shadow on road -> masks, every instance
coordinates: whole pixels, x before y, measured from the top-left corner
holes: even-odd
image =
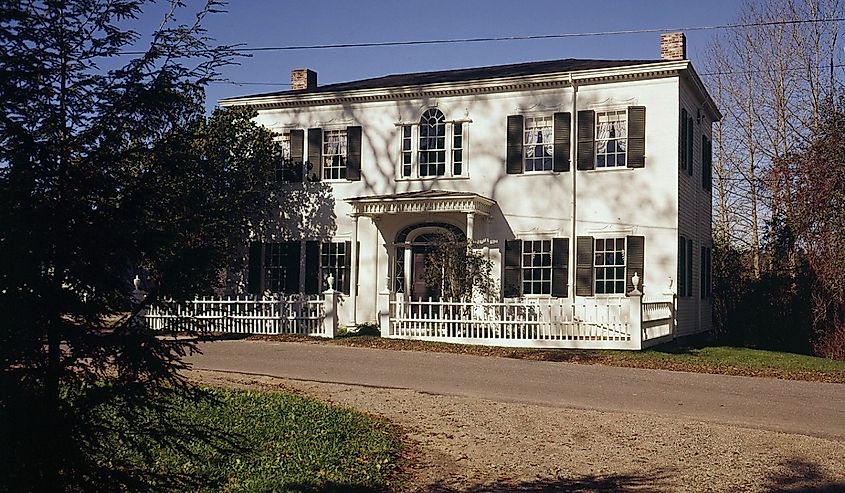
[[[817,493],[832,493],[845,491],[845,464],[839,472],[839,477],[833,477],[816,464],[801,458],[793,458],[780,463],[784,469],[783,473],[771,475],[765,487],[772,492],[800,492],[811,491]]]
[[[632,474],[584,475],[571,478],[559,478],[539,479],[531,481],[522,481],[500,480],[490,483],[457,487],[441,484],[434,484],[424,490],[427,492],[434,493],[473,493],[492,492],[496,493],[515,492],[554,492],[567,491],[590,492],[624,492],[655,493],[668,491],[665,482],[668,476],[665,472],[658,471],[640,475]]]

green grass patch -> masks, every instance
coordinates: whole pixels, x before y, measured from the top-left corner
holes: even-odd
[[[753,376],[799,380],[845,383],[845,361],[822,358],[799,354],[738,347],[710,346],[696,348],[667,346],[653,348],[642,351],[543,349],[494,347],[393,339],[385,339],[375,336],[350,336],[331,340],[293,336],[257,336],[252,338],[340,345],[381,349],[424,351],[546,361],[556,361],[586,364],[593,364],[746,376]]]
[[[102,408],[117,431],[104,440],[102,455],[96,458],[103,466],[143,480],[130,490],[255,492],[278,491],[379,491],[386,488],[399,453],[399,437],[389,424],[352,410],[340,408],[288,393],[200,388],[194,393],[163,393],[158,404],[164,411],[151,412],[135,422],[123,422],[118,411],[109,416],[110,405]],[[135,437],[126,438],[126,430],[137,430]],[[162,422],[172,426],[173,431],[163,427]]]
[[[815,372],[823,374],[842,375],[845,370],[845,361],[835,360],[794,353],[755,349],[742,347],[716,346],[708,346],[699,348],[687,348],[651,349],[639,353],[635,353],[635,357],[658,361],[665,361],[686,362],[717,367],[745,368],[751,370],[760,370],[773,369],[789,372]]]

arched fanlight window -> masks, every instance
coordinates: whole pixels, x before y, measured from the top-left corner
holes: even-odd
[[[445,118],[442,112],[436,108],[430,108],[423,113],[420,119],[419,132],[419,176],[440,176],[445,175],[446,169],[446,127]]]

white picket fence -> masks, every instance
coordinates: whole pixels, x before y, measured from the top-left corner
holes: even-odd
[[[386,337],[516,347],[532,347],[642,349],[658,338],[671,335],[674,324],[672,300],[654,300],[645,302],[638,296],[621,298],[590,299],[573,303],[566,299],[523,299],[500,302],[482,302],[446,300],[405,300],[400,297],[390,300],[389,320],[382,320],[382,335]]]
[[[672,336],[674,332],[674,313],[675,303],[673,299],[666,300],[648,299],[644,298],[642,305],[642,324],[644,341],[655,341],[659,339]]]
[[[320,295],[307,296],[299,295],[289,295],[277,297],[264,298],[246,297],[229,297],[223,298],[205,297],[183,302],[164,301],[154,304],[146,310],[145,318],[151,330],[172,331],[176,332],[183,331],[268,335],[291,334],[330,337],[334,337],[334,331],[330,324],[325,323],[326,313],[326,304],[334,301],[336,297]]]

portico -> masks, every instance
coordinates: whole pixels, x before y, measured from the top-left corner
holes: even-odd
[[[401,293],[407,298],[419,298],[436,297],[438,293],[426,286],[423,276],[426,258],[435,242],[444,238],[448,241],[475,243],[489,236],[489,217],[495,201],[474,193],[432,190],[351,198],[346,200],[351,206],[353,259],[358,239],[358,224],[361,217],[370,218],[379,232],[387,258],[383,289],[392,293]],[[351,273],[351,289],[355,290],[359,275],[357,265],[353,263]],[[350,298],[355,299],[354,290]],[[353,319],[356,311],[353,306]]]

